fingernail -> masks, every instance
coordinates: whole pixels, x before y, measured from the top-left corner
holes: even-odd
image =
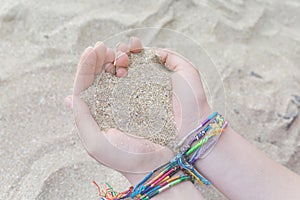
[[[126,77],[128,72],[127,71],[126,69],[122,67],[119,67],[116,69],[116,73],[117,77],[122,78]]]
[[[116,53],[116,57],[115,62],[119,59],[120,58],[126,54],[127,53],[125,53],[121,51],[117,51]],[[117,63],[115,63],[115,64],[116,64]]]
[[[116,44],[116,48],[118,48],[120,46],[121,42],[119,42]]]
[[[161,59],[161,58],[160,54],[156,51],[155,52],[155,56],[156,56]]]
[[[125,53],[119,50],[116,52],[116,57],[117,55],[116,59],[117,59],[121,56],[125,54]]]
[[[116,75],[116,67],[112,67],[112,69],[110,71],[111,74]]]
[[[120,51],[127,54],[128,56],[130,54],[130,50],[127,44],[120,42],[116,45],[117,52],[118,51]]]
[[[89,46],[84,50],[84,53],[88,51],[89,49],[93,49],[93,47]]]
[[[97,43],[96,41],[95,47],[99,46],[104,43],[102,41],[98,41]]]
[[[133,36],[131,36],[129,40],[130,45],[131,43],[134,39],[137,39],[137,37]]]
[[[111,68],[113,68],[114,67],[112,63],[109,62],[109,63],[104,64],[103,69],[104,67],[105,72],[111,72]]]
[[[155,51],[155,55],[158,60],[159,63],[163,65],[165,64],[163,61],[162,57],[161,56],[157,51]]]
[[[105,63],[103,66],[104,69],[107,73],[107,69],[110,64],[111,63]]]

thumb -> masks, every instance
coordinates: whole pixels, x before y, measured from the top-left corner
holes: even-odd
[[[173,110],[176,124],[179,134],[179,138],[184,136],[196,127],[202,120],[206,116],[210,109],[208,104],[206,98],[205,92],[201,80],[200,73],[194,65],[188,60],[183,56],[177,53],[170,50],[164,49],[156,49],[156,53],[160,58],[163,64],[169,69],[174,72],[171,77],[172,81],[173,103]]]

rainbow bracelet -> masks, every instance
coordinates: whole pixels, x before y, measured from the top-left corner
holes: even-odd
[[[98,188],[99,195],[102,200],[117,200],[126,199],[147,200],[168,189],[182,182],[189,181],[196,183],[207,185],[212,184],[196,170],[193,165],[197,160],[205,158],[211,151],[224,131],[228,124],[225,120],[223,116],[216,112],[215,112],[205,120],[195,129],[188,134],[178,145],[181,146],[190,138],[190,140],[172,160],[152,171],[139,183],[135,187],[131,187],[127,190],[121,193],[115,192],[111,186],[107,183],[106,183],[100,187],[95,181],[94,183]],[[176,175],[180,172],[183,172],[179,175]]]

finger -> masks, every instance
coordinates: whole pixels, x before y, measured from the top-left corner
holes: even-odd
[[[89,52],[92,47],[91,48],[90,46],[86,48],[82,54],[80,58],[79,63],[83,62],[84,58],[85,60],[88,54],[86,53],[88,50]]]
[[[129,42],[129,46],[130,52],[134,53],[138,53],[142,51],[143,47],[142,43],[140,39],[136,37],[131,37]]]
[[[110,73],[115,74],[115,68],[114,64],[115,58],[115,53],[112,49],[108,48],[106,54],[104,65],[105,71]]]
[[[73,110],[75,121],[79,136],[83,144],[83,145],[89,154],[94,158],[100,162],[103,162],[108,163],[106,157],[101,158],[101,155],[105,155],[105,152],[110,150],[108,149],[114,149],[111,147],[109,147],[109,143],[108,143],[103,135],[103,132],[101,132],[98,125],[94,119],[91,115],[90,111],[86,103],[78,96],[74,96],[73,98],[73,102],[74,108]]]
[[[127,69],[130,62],[128,55],[126,53],[119,51],[117,53],[118,56],[115,63],[116,67],[116,73],[117,77],[125,77],[127,74],[127,70],[129,69]]]
[[[128,55],[130,55],[130,53],[128,45],[124,43],[121,42],[116,45],[117,56],[118,56],[116,60],[116,76],[119,77],[126,77],[128,73],[128,68],[127,68],[129,64],[129,59]]]
[[[116,61],[115,63],[116,67],[128,67],[128,66],[130,62],[128,55],[126,53],[119,51],[118,50],[117,55]]]
[[[202,114],[207,113],[206,108],[207,102],[199,72],[193,65],[192,63],[182,56],[176,53],[169,50],[157,49],[156,52],[160,57],[162,61],[168,69],[169,69],[175,72],[171,75],[172,81],[173,102],[174,114],[177,128],[179,129],[179,137],[183,136],[191,130],[198,124]],[[192,116],[191,113],[195,113]]]
[[[127,54],[131,53],[130,52],[128,45],[124,43],[121,42],[117,44],[116,47],[116,51],[118,52],[119,51],[123,52]]]
[[[126,77],[128,73],[128,68],[122,67],[118,67],[116,70],[116,76],[122,78]]]
[[[95,44],[94,49],[96,53],[97,57],[96,61],[95,74],[99,74],[102,70],[103,65],[105,61],[106,53],[107,49],[103,42],[100,41]]]
[[[173,74],[173,79],[176,77],[181,76],[183,80],[185,80],[190,86],[191,87],[197,87],[202,91],[203,90],[202,83],[199,71],[194,66],[191,62],[181,55],[172,51],[163,49],[156,49],[156,54],[159,55],[162,62],[169,70],[177,72]],[[176,81],[173,83],[177,85]]]
[[[94,75],[96,63],[96,54],[93,48],[92,47],[88,47],[84,52],[81,57],[80,61],[78,65],[77,72],[75,78],[74,85],[74,89],[73,93],[74,95],[78,95],[87,88],[93,83],[95,74]]]
[[[173,71],[194,71],[196,70],[192,63],[185,58],[181,55],[175,52],[169,50],[163,49],[156,49],[156,54],[159,55],[162,62],[167,68]]]

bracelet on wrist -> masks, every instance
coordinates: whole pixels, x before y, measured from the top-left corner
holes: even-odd
[[[197,160],[205,158],[211,151],[224,131],[228,124],[225,120],[223,116],[216,112],[211,115],[179,142],[181,149],[173,159],[152,171],[139,183],[135,187],[131,186],[128,190],[119,193],[114,191],[112,187],[107,182],[100,187],[95,181],[94,183],[98,188],[99,195],[102,200],[117,200],[126,199],[147,200],[168,189],[182,182],[189,181],[193,183],[197,183],[206,185],[210,185],[211,183],[195,169],[193,165]],[[185,142],[190,139],[188,143]],[[181,172],[178,176],[177,174]]]

